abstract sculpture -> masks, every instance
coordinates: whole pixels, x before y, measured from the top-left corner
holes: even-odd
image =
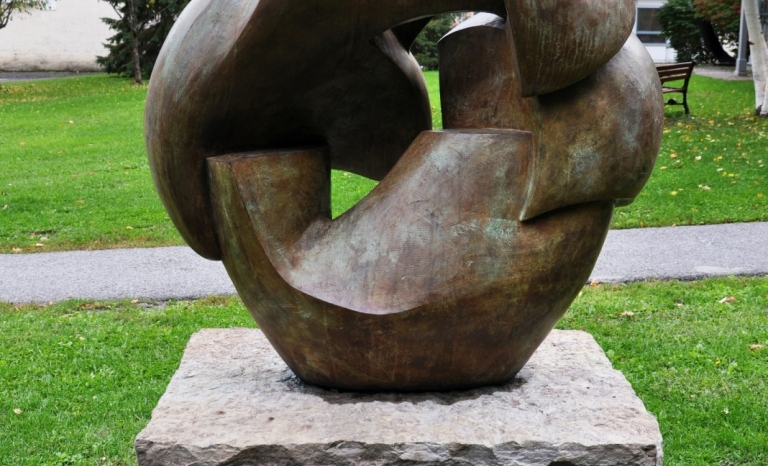
[[[630,203],[647,181],[660,146],[663,104],[656,71],[642,44],[632,35],[635,2],[624,0],[192,0],[172,30],[156,64],[148,95],[145,130],[151,170],[161,198],[184,239],[202,256],[223,261],[237,289],[261,329],[288,366],[304,381],[326,387],[361,390],[449,390],[506,382],[518,372],[561,317],[588,278],[603,243],[616,204]],[[415,37],[433,14],[461,10],[484,11],[458,26],[440,41],[440,75],[444,131],[431,131],[430,105],[420,68],[408,50]],[[330,169],[343,169],[382,181],[366,198],[337,219],[330,218]]]

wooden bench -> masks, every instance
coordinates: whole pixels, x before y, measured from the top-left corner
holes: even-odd
[[[662,85],[663,94],[672,93],[682,93],[683,97],[681,104],[674,99],[670,99],[665,103],[668,105],[683,105],[685,110],[686,115],[690,115],[690,111],[687,102],[687,91],[690,78],[695,62],[685,62],[681,63],[655,65],[660,78]],[[672,81],[683,81],[683,85],[680,87],[669,86],[664,84]]]

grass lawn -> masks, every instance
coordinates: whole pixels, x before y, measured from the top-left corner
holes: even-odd
[[[145,156],[142,132],[142,119],[146,87],[133,86],[126,80],[101,75],[22,83],[7,83],[0,92],[0,253],[122,247],[175,245],[182,243],[155,194]],[[665,138],[660,160],[648,185],[635,204],[617,210],[613,226],[617,228],[768,220],[768,194],[765,163],[768,159],[768,120],[752,116],[753,91],[751,82],[726,82],[694,75],[691,86],[692,119],[684,116],[680,107],[666,109]],[[376,185],[373,181],[343,172],[332,173],[334,216],[348,209]],[[441,125],[437,72],[426,72],[436,129]]]
[[[175,302],[155,308],[132,302],[65,302],[47,307],[0,304],[0,427],[0,463],[17,465],[135,464],[132,440],[144,426],[176,368],[190,335],[202,327],[255,326],[239,300],[232,298],[211,298],[194,302]],[[616,366],[624,373],[648,408],[659,420],[665,441],[666,466],[765,466],[768,462],[768,277],[744,279],[716,279],[685,284],[653,282],[627,285],[587,287],[558,326],[565,329],[583,329],[593,334]],[[723,297],[734,296],[735,302],[718,303]]]
[[[750,81],[725,81],[693,75],[689,88],[689,103],[692,117],[686,117],[681,106],[666,106],[663,145],[652,176],[644,190],[632,205],[617,209],[612,226],[616,228],[724,223],[768,220],[768,119],[754,117],[754,84]]]

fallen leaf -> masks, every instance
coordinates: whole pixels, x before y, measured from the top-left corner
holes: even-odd
[[[758,193],[757,196],[758,198],[762,198],[763,197],[763,193]]]
[[[12,411],[17,415],[18,415],[22,414],[22,410],[18,408],[16,408]]]
[[[595,279],[590,283],[590,287],[596,287],[599,283],[599,281]]]
[[[726,406],[723,411],[725,415],[729,414],[729,410]]]
[[[40,241],[43,242],[47,241],[50,239],[47,237],[40,237]]]
[[[131,226],[126,226],[126,229],[129,230],[133,230],[133,227]]]
[[[665,170],[669,167],[665,166],[662,166],[661,165],[660,170]]]
[[[12,247],[12,252],[16,253],[20,253],[22,250],[21,248],[15,248],[17,247],[13,248]]]
[[[18,144],[23,147],[24,145],[25,147],[26,143],[22,141]]]
[[[3,210],[7,210],[8,208],[8,204],[5,204],[2,209]]]
[[[73,120],[69,120],[70,125],[71,124],[74,124],[74,121]]]
[[[675,196],[679,193],[677,191],[673,191],[669,193],[673,196]]]
[[[697,161],[699,161],[703,158],[700,156],[696,156],[695,159]]]
[[[84,200],[77,200],[76,203],[79,204],[84,204]]]
[[[36,247],[44,247],[44,244],[40,243],[36,243],[35,246]]]
[[[673,153],[671,155],[670,153],[670,158],[674,159],[677,158],[677,154]]]
[[[630,311],[625,311],[621,313],[616,314],[618,315],[616,316],[623,317],[632,317],[636,314],[634,312]]]
[[[720,300],[719,303],[723,304],[724,303],[731,303],[736,302],[736,298],[733,296],[727,296],[729,297],[725,297]]]
[[[699,185],[699,189],[700,188],[706,191],[712,190],[710,189],[712,188],[706,185]]]
[[[140,301],[137,299],[133,299],[135,300],[131,300],[132,305],[133,304],[136,304]]]
[[[751,344],[750,346],[749,344],[749,349],[753,351],[761,350],[765,348],[765,346],[761,344]]]

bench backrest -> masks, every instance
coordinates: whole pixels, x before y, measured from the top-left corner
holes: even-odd
[[[684,80],[686,81],[690,78],[695,62],[684,62],[682,63],[656,65],[656,68],[662,83],[673,81]]]

